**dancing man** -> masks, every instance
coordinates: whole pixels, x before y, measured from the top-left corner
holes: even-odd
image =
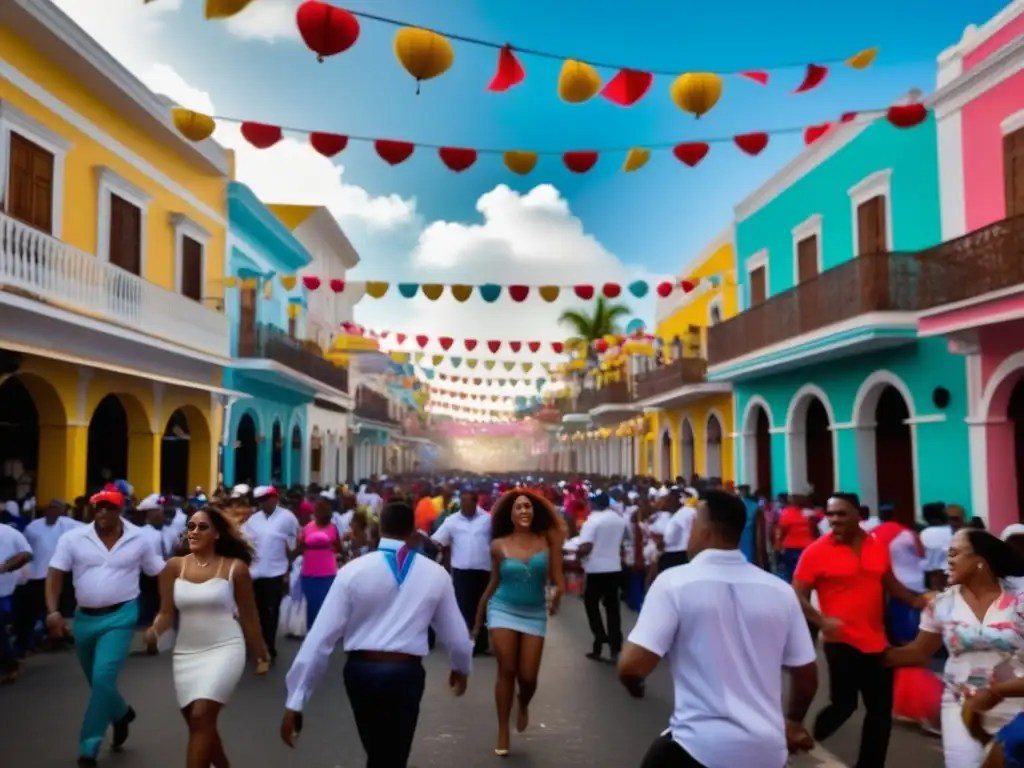
[[[113,750],[120,750],[128,738],[130,724],[135,718],[135,712],[124,700],[117,688],[118,675],[130,651],[139,611],[140,574],[156,577],[164,569],[164,560],[137,527],[123,520],[124,496],[110,485],[89,499],[94,511],[93,523],[73,530],[60,538],[49,566],[46,585],[47,628],[52,638],[62,639],[67,631],[59,607],[65,574],[71,573],[78,607],[74,619],[75,652],[92,691],[80,731],[78,767],[95,766],[107,729],[113,724]]]
[[[416,553],[410,543],[416,536],[413,509],[404,503],[390,503],[380,515],[381,540],[377,551],[349,562],[339,572],[287,676],[287,704],[280,731],[283,741],[292,748],[302,727],[302,710],[324,673],[335,646],[341,641],[348,656],[343,678],[369,768],[405,768],[409,758],[425,685],[422,657],[428,654],[427,628],[432,626],[440,642],[448,648],[452,667],[448,684],[457,697],[464,694],[472,665],[472,643],[457,602],[451,580],[442,566]]]

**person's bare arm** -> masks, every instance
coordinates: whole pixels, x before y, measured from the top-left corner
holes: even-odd
[[[244,562],[235,561],[231,575],[236,604],[238,608],[239,622],[251,654],[260,662],[268,660],[269,654],[262,636],[258,616],[252,579],[249,568]]]
[[[154,634],[158,637],[168,630],[173,624],[175,607],[174,598],[174,583],[180,577],[183,558],[175,557],[168,562],[157,578],[160,598],[160,609],[153,622],[151,629]]]
[[[904,646],[891,648],[886,651],[885,660],[886,665],[892,667],[908,667],[925,666],[943,646],[942,636],[937,633],[921,630],[912,642]]]
[[[500,581],[500,567],[503,557],[499,541],[491,541],[491,570],[489,582],[478,604],[472,635],[475,638],[484,625],[486,614],[487,604],[496,591]]]

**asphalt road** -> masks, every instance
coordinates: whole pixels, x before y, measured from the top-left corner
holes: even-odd
[[[673,697],[667,670],[659,670],[650,682],[646,699],[635,702],[618,686],[613,666],[586,660],[583,655],[589,648],[589,634],[580,600],[567,597],[562,613],[551,622],[538,693],[531,711],[531,729],[513,739],[511,756],[503,762],[494,757],[493,658],[479,659],[466,697],[454,700],[445,687],[447,672],[444,655],[436,653],[427,661],[428,683],[411,763],[414,768],[482,768],[499,763],[503,766],[622,768],[638,765],[648,746],[665,726]],[[283,677],[299,642],[283,640],[281,662],[265,679],[246,674],[221,720],[221,733],[232,765],[248,768],[358,768],[364,760],[341,680],[343,653],[336,653],[326,677],[307,708],[305,729],[296,752],[284,747],[276,736],[284,701]],[[88,690],[71,652],[32,656],[19,683],[0,689],[0,763],[16,768],[67,768],[75,764],[77,733]],[[139,713],[124,752],[113,756],[105,746],[100,764],[120,768],[176,768],[183,766],[186,732],[174,699],[169,654],[158,657],[132,656],[121,677],[121,690]],[[938,739],[898,727],[894,730],[888,763],[892,767],[943,768]],[[857,716],[834,737],[811,754],[793,759],[792,768],[837,768],[854,762],[860,727]]]

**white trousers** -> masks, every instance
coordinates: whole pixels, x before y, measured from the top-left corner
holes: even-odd
[[[980,768],[984,755],[984,748],[970,734],[962,720],[962,705],[954,702],[949,703],[943,702],[941,710],[941,725],[943,749],[946,768]]]

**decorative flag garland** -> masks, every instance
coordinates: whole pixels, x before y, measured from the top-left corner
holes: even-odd
[[[453,383],[470,384],[471,382],[475,385],[494,384],[503,387],[507,383],[512,386],[516,386],[521,383],[529,386],[534,380],[530,378],[516,377],[507,378],[486,376],[482,377],[473,377],[455,376],[441,372],[438,375],[439,380]],[[538,379],[538,383],[546,381],[543,379]]]
[[[636,104],[648,93],[656,76],[674,77],[669,93],[678,107],[698,117],[716,104],[724,88],[724,76],[731,75],[766,86],[770,79],[769,68],[750,69],[727,73],[656,71],[592,61],[465,36],[412,26],[395,19],[361,11],[349,11],[319,0],[307,0],[297,10],[296,23],[302,39],[319,60],[345,52],[355,45],[361,33],[359,19],[400,27],[394,39],[394,54],[399,63],[416,81],[418,94],[421,81],[433,79],[447,72],[454,65],[455,51],[449,39],[462,43],[490,48],[498,52],[496,71],[485,89],[492,92],[504,92],[525,81],[527,72],[519,57],[523,55],[563,61],[556,90],[562,100],[571,104],[583,103],[598,95],[619,106],[627,107]],[[857,71],[869,67],[877,57],[878,48],[868,48],[849,56],[820,64],[812,63],[777,65],[770,69],[802,68],[805,73],[793,94],[814,90],[824,82],[832,65],[844,65]],[[616,74],[604,84],[598,69],[616,70]]]
[[[426,412],[431,414],[450,415],[465,415],[491,417],[493,418],[511,420],[514,415],[514,411],[465,406],[456,404],[438,403],[428,403],[425,407]]]
[[[705,159],[714,144],[732,144],[747,156],[758,156],[768,145],[772,135],[802,134],[807,145],[821,138],[839,125],[859,120],[866,122],[884,118],[897,128],[911,128],[926,121],[928,110],[922,103],[893,105],[889,109],[846,112],[838,121],[727,136],[712,137],[675,143],[620,148],[559,150],[507,150],[458,147],[343,134],[207,115],[178,106],[172,108],[172,119],[177,130],[189,141],[200,142],[212,136],[218,121],[240,124],[242,137],[256,149],[269,149],[282,140],[286,133],[306,135],[312,148],[326,157],[334,158],[352,142],[372,143],[379,157],[393,167],[411,158],[417,148],[434,151],[449,170],[458,173],[473,167],[480,155],[501,155],[505,167],[514,174],[526,176],[536,168],[541,156],[560,155],[564,166],[573,173],[585,174],[596,166],[601,155],[614,154],[625,155],[620,171],[627,173],[637,171],[647,164],[654,150],[670,150],[677,160],[690,167],[696,167]]]
[[[501,284],[395,283],[384,281],[346,281],[338,279],[323,280],[316,276],[281,275],[276,277],[286,291],[293,291],[301,281],[302,287],[310,292],[326,288],[336,294],[359,291],[375,299],[381,299],[388,295],[393,284],[401,298],[412,299],[422,295],[431,301],[439,300],[446,291],[459,303],[464,303],[475,294],[486,303],[493,303],[506,294],[513,302],[522,303],[535,294],[546,302],[553,303],[562,297],[563,292],[571,292],[577,300],[588,301],[600,297],[615,299],[626,293],[641,300],[653,289],[660,298],[667,299],[677,291],[687,294],[706,284],[713,288],[732,282],[731,272],[723,272],[715,275],[683,279],[667,278],[655,283],[644,280],[636,280],[624,285],[617,282],[607,282],[596,284],[558,285]],[[223,281],[224,288],[258,289],[260,281],[274,279],[274,274],[261,278],[228,276]]]
[[[525,375],[538,367],[542,368],[548,374],[556,363],[546,362],[523,362],[516,360],[484,359],[473,358],[467,359],[460,356],[444,355],[433,355],[428,358],[426,354],[421,352],[414,353],[391,350],[386,353],[390,355],[392,361],[399,364],[406,364],[411,361],[423,369],[435,369],[447,362],[451,365],[453,369],[457,369],[465,362],[468,368],[473,369],[479,364],[484,370],[491,371],[500,363],[505,372],[511,372],[518,367]]]
[[[502,403],[514,403],[518,396],[526,400],[527,396],[485,394],[481,393],[458,391],[439,388],[435,387],[430,387],[430,394],[431,400],[437,395],[442,397],[483,402]]]

